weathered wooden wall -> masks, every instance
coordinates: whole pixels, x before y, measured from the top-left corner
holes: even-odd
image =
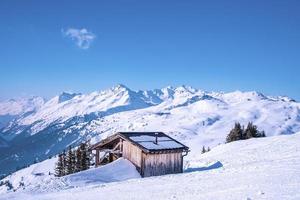
[[[173,153],[153,154],[147,154],[143,153],[142,156],[142,164],[143,166],[141,170],[141,173],[143,177],[156,176],[160,175],[178,173],[182,173],[183,165],[182,154],[183,153],[179,152],[177,153]]]
[[[143,152],[142,151],[142,150],[135,145],[125,140],[123,142],[123,157],[128,160],[132,162],[137,168],[137,169],[141,174],[144,177],[164,175],[167,174],[182,173],[183,167],[183,163],[182,152],[163,153],[147,154]]]
[[[140,149],[136,146],[129,142],[125,140],[123,142],[123,157],[128,160],[132,162],[138,169],[140,172],[142,165],[142,150]]]

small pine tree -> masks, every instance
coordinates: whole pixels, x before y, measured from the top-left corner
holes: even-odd
[[[72,147],[70,145],[66,156],[66,175],[69,174],[71,174],[75,172],[75,158],[74,151],[72,151]]]
[[[63,158],[63,154],[59,154],[57,163],[56,164],[55,172],[55,176],[60,177],[64,175],[64,169]]]
[[[208,153],[210,151],[210,147],[208,147],[207,150]]]
[[[77,147],[77,149],[72,150],[72,148],[70,145],[67,152],[64,149],[63,153],[59,154],[57,163],[56,164],[55,172],[55,176],[61,177],[62,176],[70,174],[84,170],[89,169],[91,164],[91,152],[89,146],[89,142],[85,142],[87,143],[81,143],[79,147]]]
[[[243,133],[244,137],[242,138],[247,139],[255,137],[259,137],[258,131],[256,126],[252,124],[254,123],[250,122],[249,122],[245,131],[244,130],[244,135]]]
[[[72,150],[72,154],[71,161],[73,168],[73,173],[77,172],[76,171],[76,150],[74,150],[76,149]]]
[[[266,131],[263,131],[259,132],[260,137],[266,137],[265,132]]]
[[[205,146],[202,147],[202,153],[201,151],[202,154],[206,152]]]
[[[80,147],[79,147],[81,151],[82,155],[81,160],[81,170],[84,170],[89,169],[90,163],[89,165],[90,161],[88,147],[89,146],[85,143],[81,143]]]
[[[81,148],[78,147],[76,151],[76,159],[75,168],[75,172],[78,172],[82,170],[82,165],[81,163],[82,159],[82,155]]]
[[[253,123],[251,122],[249,122],[246,129],[244,131],[244,129],[239,123],[235,123],[235,126],[230,132],[227,136],[226,139],[226,143],[234,141],[247,139],[252,138],[262,137],[266,137],[265,132],[263,131],[259,132],[257,126],[253,125]]]
[[[90,147],[91,147],[90,141],[87,141],[86,144],[86,153],[87,151],[86,155],[87,153],[86,162],[87,168],[89,169],[91,165],[92,159],[92,152]]]
[[[228,143],[234,141],[240,140],[244,138],[243,135],[244,131],[240,124],[241,123],[235,123],[235,126],[234,127],[230,132],[226,138],[226,143]]]
[[[19,187],[25,189],[24,177],[22,175],[21,180],[19,183]]]
[[[81,143],[79,147],[81,152],[81,158],[80,162],[81,166],[81,170],[85,170],[86,168],[85,162],[86,158],[85,146],[84,143]]]
[[[63,157],[63,176],[66,175],[67,175],[67,164],[66,155],[66,151],[64,150],[62,154],[63,155],[62,159]]]
[[[6,180],[5,183],[6,186],[8,191],[14,189],[13,185],[12,184],[9,180]]]

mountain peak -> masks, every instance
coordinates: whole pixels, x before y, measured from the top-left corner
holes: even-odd
[[[176,86],[175,91],[184,92],[186,92],[193,93],[197,91],[196,89],[190,86],[182,85],[177,87]]]
[[[114,91],[130,91],[132,90],[125,85],[123,84],[118,84],[111,89]]]
[[[73,98],[78,95],[80,94],[74,93],[63,92],[59,95],[58,100],[58,102],[61,103],[69,100]]]

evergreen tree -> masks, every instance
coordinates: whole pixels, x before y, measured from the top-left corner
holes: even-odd
[[[67,175],[67,169],[66,165],[67,167],[66,155],[66,151],[64,150],[62,154],[62,159],[63,157],[62,161],[63,159],[63,176],[66,175]]]
[[[55,172],[55,176],[60,177],[64,175],[64,171],[63,160],[63,155],[61,154],[59,154],[57,163],[56,164]]]
[[[210,151],[210,147],[208,147],[207,150],[208,153]]]
[[[91,146],[90,141],[87,141],[86,144],[86,153],[87,151],[86,156],[86,163],[87,169],[89,169],[91,165],[92,157],[92,153],[90,149]]]
[[[88,143],[81,143],[80,147],[79,147],[82,154],[81,159],[81,170],[84,170],[89,169],[90,165],[90,155],[89,148],[87,144]]]
[[[251,138],[264,137],[266,136],[264,131],[260,132],[260,130],[259,132],[257,126],[255,126],[252,122],[249,122],[246,129],[244,131],[244,129],[239,123],[235,123],[235,126],[230,132],[227,136],[226,139],[226,143],[234,141],[247,139]]]
[[[244,131],[240,124],[241,123],[235,123],[235,126],[234,127],[230,132],[226,138],[226,143],[229,143],[230,142],[239,140],[244,139]]]
[[[73,167],[73,173],[77,172],[76,171],[76,151],[77,150],[73,149],[72,152],[71,162]]]
[[[84,143],[81,143],[79,147],[77,147],[77,149],[72,150],[72,148],[70,145],[67,152],[64,149],[63,153],[59,154],[58,159],[55,170],[55,175],[59,177],[77,172],[85,170],[90,168],[91,156],[91,152],[89,146],[90,146],[88,142]]]
[[[259,133],[260,137],[266,137],[265,132],[266,131],[262,131]]]
[[[81,166],[82,170],[86,170],[87,168],[87,162],[86,164],[87,156],[86,147],[85,143],[81,143],[80,148],[82,153],[81,162]]]
[[[11,190],[14,189],[13,185],[12,184],[8,179],[7,181],[6,179],[5,184],[7,188],[7,190]]]
[[[261,131],[258,131],[257,126],[254,125],[250,122],[249,122],[245,131],[246,140],[247,139],[254,137],[266,137],[265,132],[263,131],[259,132]]]
[[[252,124],[254,123],[250,122],[249,122],[245,131],[244,132],[244,139],[248,139],[254,137],[259,137],[259,133],[256,126]]]
[[[75,172],[78,172],[82,170],[82,164],[81,163],[82,159],[82,155],[81,148],[78,147],[76,151],[76,161],[75,168]]]
[[[202,154],[206,152],[205,146],[202,147],[202,153],[201,151]]]
[[[71,174],[75,172],[75,158],[74,151],[72,151],[72,147],[70,145],[66,156],[66,175],[69,174]]]

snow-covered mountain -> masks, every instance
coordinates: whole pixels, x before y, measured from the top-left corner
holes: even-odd
[[[31,97],[29,98],[11,99],[4,101],[0,102],[0,128],[7,126],[9,122],[13,121],[15,119],[20,116],[31,113],[38,110],[44,103],[44,99],[40,97]]]
[[[117,131],[163,131],[183,142],[191,148],[191,155],[197,154],[203,145],[212,147],[224,142],[226,136],[237,120],[245,125],[251,121],[266,132],[267,136],[290,134],[300,131],[300,104],[287,97],[269,97],[257,92],[242,92],[238,91],[229,93],[207,92],[186,86],[174,87],[144,91],[134,91],[123,85],[118,85],[112,88],[87,94],[75,94],[63,93],[47,101],[37,97],[31,104],[13,104],[1,103],[0,117],[9,114],[14,116],[10,121],[10,118],[0,130],[0,173],[5,174],[13,171],[18,167],[29,164],[37,160],[42,160],[58,153],[69,145],[75,145],[84,140],[90,139],[95,142]],[[20,105],[29,105],[27,106],[15,106]]]
[[[183,174],[176,174],[145,178],[141,179],[133,164],[128,161],[121,158],[107,165],[98,168],[94,168],[84,171],[58,178],[53,175],[56,158],[49,159],[16,172],[2,180],[4,182],[10,182],[13,189],[6,191],[10,188],[5,184],[0,187],[0,199],[38,199],[42,200],[59,199],[127,199],[221,199],[272,199],[276,200],[287,199],[300,199],[299,189],[300,185],[300,132],[290,135],[285,135],[262,138],[256,138],[224,144],[215,147],[209,152],[192,156],[185,157],[185,165]]]

